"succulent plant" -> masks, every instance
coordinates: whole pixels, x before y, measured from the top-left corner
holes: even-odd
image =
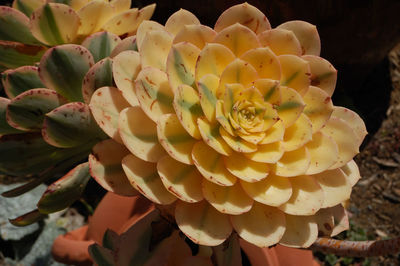
[[[360,177],[357,165],[352,159],[356,155],[366,133],[364,122],[355,112],[342,107],[334,106],[331,99],[336,83],[337,71],[329,62],[320,57],[320,39],[315,26],[303,21],[289,21],[273,29],[265,15],[255,7],[245,3],[229,8],[220,16],[213,29],[201,24],[194,14],[184,10],[173,13],[164,26],[153,21],[145,21],[137,28],[136,39],[138,51],[124,51],[113,58],[113,76],[117,87],[106,86],[90,93],[90,107],[97,123],[110,138],[95,145],[89,161],[92,176],[106,189],[122,195],[136,195],[136,190],[160,207],[165,206],[181,231],[195,243],[208,246],[216,246],[222,243],[235,231],[241,238],[262,248],[278,243],[293,247],[309,247],[319,235],[332,236],[346,229],[348,222],[342,203],[349,199],[352,188]]]
[[[0,71],[11,68],[15,68],[27,65],[32,65],[40,60],[41,57],[49,47],[68,43],[81,44],[86,37],[100,31],[105,31],[118,36],[126,36],[135,34],[137,28],[142,21],[150,18],[154,12],[155,4],[150,5],[141,9],[135,8],[130,9],[131,5],[131,0],[114,0],[110,1],[98,0],[52,0],[48,1],[44,0],[14,0],[12,8],[5,6],[0,6]]]
[[[83,45],[70,44],[58,45],[47,50],[40,60],[38,66],[23,66],[3,72],[2,83],[5,93],[9,98],[0,97],[0,173],[11,176],[24,176],[30,181],[21,186],[5,192],[1,195],[8,197],[18,196],[34,188],[43,182],[53,180],[38,203],[38,209],[10,221],[14,224],[21,226],[27,225],[45,217],[49,213],[58,211],[67,207],[80,197],[90,177],[88,161],[88,156],[95,144],[107,137],[97,125],[93,118],[89,107],[84,101],[90,93],[101,87],[113,85],[111,56],[125,50],[136,49],[135,37],[129,37],[122,40],[116,35],[108,32],[100,32],[89,36],[83,41]]]

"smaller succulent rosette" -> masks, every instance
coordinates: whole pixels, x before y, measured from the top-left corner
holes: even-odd
[[[357,165],[353,160],[366,133],[364,122],[357,114],[346,108],[334,106],[331,99],[336,83],[337,71],[329,62],[320,57],[320,39],[315,26],[303,21],[289,21],[272,29],[265,15],[255,7],[245,3],[230,8],[222,13],[213,29],[201,24],[193,14],[183,9],[174,13],[164,26],[152,21],[144,21],[138,28],[136,38],[139,51],[122,52],[113,59],[113,74],[117,87],[103,87],[93,93],[90,106],[97,123],[112,139],[96,145],[90,159],[92,175],[108,190],[127,195],[130,185],[156,204],[172,206],[174,218],[180,230],[196,243],[211,246],[220,245],[235,230],[242,239],[264,248],[278,243],[294,247],[308,247],[321,235],[333,236],[348,227],[347,216],[341,203],[349,199],[352,188],[360,177]]]

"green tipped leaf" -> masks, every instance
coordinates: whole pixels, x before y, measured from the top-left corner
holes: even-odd
[[[112,51],[110,57],[112,58],[119,54],[119,53],[129,50],[138,51],[138,48],[136,40],[136,36],[130,36],[130,37],[123,39]]]
[[[116,35],[112,33],[108,32],[99,32],[90,36],[83,41],[82,45],[88,49],[92,54],[94,58],[94,61],[97,62],[104,58],[108,57],[111,53],[114,48],[121,42],[121,39]]]
[[[11,100],[7,107],[7,120],[10,125],[18,129],[28,131],[39,131],[42,127],[43,121],[45,114],[67,102],[63,97],[52,90],[44,89],[32,89],[21,94]]]
[[[23,66],[18,68],[6,71],[2,75],[2,82],[4,89],[6,93],[9,98],[13,98],[22,93],[31,89],[40,88],[44,88],[45,86],[40,79],[38,72],[38,68],[34,66]]]
[[[92,96],[95,90],[102,87],[107,86],[113,86],[112,63],[114,62],[109,58],[104,58],[91,67],[85,76],[83,81],[82,88],[82,92],[83,98],[85,103],[89,104]]]
[[[76,12],[70,7],[64,4],[52,3],[47,3],[33,12],[31,16],[31,30],[34,37],[43,43],[49,45],[58,45],[66,43],[71,43],[75,41],[80,23],[80,19]]]
[[[64,148],[75,147],[96,139],[100,140],[105,138],[105,135],[97,125],[91,113],[89,108],[86,104],[79,102],[75,102],[61,106],[46,114],[43,124],[42,135],[45,141],[54,146]]]
[[[35,134],[32,133],[28,134],[8,135],[0,137],[0,173],[15,176],[40,174],[47,169],[61,167],[66,165],[67,169],[81,160],[87,157],[94,143],[92,142],[86,144],[79,147],[66,149],[58,148],[52,146],[45,142],[40,134]],[[56,174],[60,173],[62,169],[52,173],[52,178]]]
[[[33,36],[30,31],[29,24],[29,18],[24,14],[16,9],[11,8],[6,6],[0,6],[0,40],[19,42],[26,44],[37,44],[39,43]]]
[[[47,217],[47,216],[48,215],[40,213],[37,209],[30,212],[13,219],[9,219],[10,223],[16,226],[20,226],[21,227],[30,225],[41,220],[42,220]]]
[[[39,62],[46,49],[46,48],[42,46],[28,45],[16,42],[6,41],[0,41],[0,67],[5,69],[14,68],[27,65],[33,65],[37,62]]]
[[[71,44],[66,44],[49,49],[41,59],[39,69],[39,74],[42,81],[46,86],[46,87],[54,90],[65,97],[70,101],[83,101],[82,92],[82,82],[85,75],[88,71],[90,67],[94,64],[93,57],[89,51],[83,46]]]
[[[8,103],[9,105],[10,100],[6,98],[0,97],[0,136],[3,135],[12,134],[23,133],[23,131],[21,131],[9,125],[6,119],[6,110]]]
[[[32,13],[35,10],[46,3],[46,0],[14,0],[12,7],[24,13],[25,15],[29,17]]]
[[[89,169],[89,163],[86,162],[77,166],[66,174],[60,179],[55,182],[48,187],[37,204],[38,208],[41,213],[51,213],[59,211],[64,209],[68,207],[73,203],[80,198],[90,178]]]

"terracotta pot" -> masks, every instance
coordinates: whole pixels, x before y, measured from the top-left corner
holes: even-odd
[[[142,217],[151,211],[155,207],[148,200],[140,196],[134,197],[125,197],[119,196],[113,193],[107,193],[98,206],[93,216],[89,218],[89,224],[59,237],[53,242],[52,253],[55,260],[66,264],[81,265],[92,265],[92,261],[88,252],[88,247],[95,242],[101,244],[104,233],[108,228],[120,234],[127,230]],[[311,251],[291,248],[278,245],[272,248],[260,248],[241,240],[240,244],[253,266],[305,266],[320,265],[313,259]]]

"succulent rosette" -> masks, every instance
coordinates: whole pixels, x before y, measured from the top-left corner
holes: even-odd
[[[315,26],[303,21],[289,21],[273,29],[265,15],[255,7],[245,3],[228,8],[219,18],[214,29],[200,24],[196,16],[184,9],[174,13],[164,26],[152,21],[145,21],[138,27],[136,39],[139,50],[122,52],[113,59],[113,75],[117,87],[102,87],[94,92],[90,101],[90,107],[99,126],[112,138],[96,145],[89,159],[92,175],[105,189],[124,195],[132,194],[132,187],[158,205],[169,205],[179,229],[193,241],[201,245],[214,246],[221,244],[234,230],[243,239],[258,246],[266,247],[277,243],[294,247],[309,247],[319,235],[332,236],[347,228],[348,221],[341,203],[349,199],[352,188],[360,177],[358,167],[352,159],[358,152],[366,132],[362,119],[351,110],[333,105],[331,98],[336,84],[337,71],[329,62],[320,57],[320,39]]]
[[[148,5],[141,9],[135,8],[131,8],[131,0],[64,0],[60,1],[50,0],[14,0],[12,7],[0,6],[0,70],[5,70],[11,68],[15,68],[26,65],[32,65],[38,62],[49,46],[53,46],[71,43],[77,44],[81,44],[84,39],[92,34],[104,31],[117,36],[127,36],[134,35],[138,27],[143,20],[150,19],[155,9],[155,4]]]

